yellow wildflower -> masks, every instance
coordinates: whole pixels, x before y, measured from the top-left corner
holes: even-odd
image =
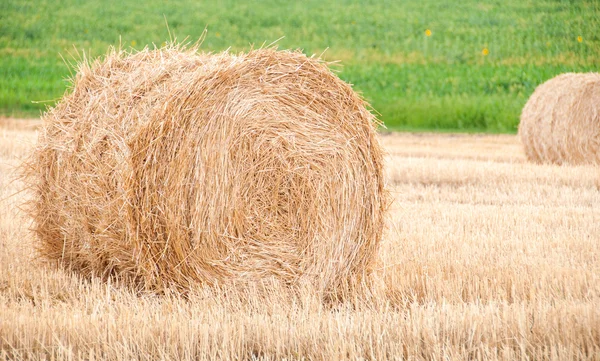
[[[578,36],[577,39],[577,40],[580,44],[583,40],[582,36]]]
[[[483,48],[481,53],[482,53],[483,56],[485,56],[489,55],[489,50],[486,46],[486,48]]]
[[[425,35],[428,37],[432,35],[432,33],[430,29],[426,29],[425,31]]]

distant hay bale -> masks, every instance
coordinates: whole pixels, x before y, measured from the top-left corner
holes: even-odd
[[[526,104],[522,112],[519,128],[519,133],[528,159],[536,163],[600,164],[600,73],[567,73],[558,76],[544,83],[537,88]]]
[[[370,274],[382,234],[384,212],[387,202],[382,173],[382,151],[376,137],[377,123],[361,97],[329,70],[326,64],[297,52],[260,49],[237,55],[225,53],[209,55],[176,46],[130,54],[114,51],[91,65],[81,64],[71,92],[44,116],[44,127],[26,175],[34,192],[31,212],[42,255],[84,275],[118,279],[141,290],[159,292],[167,288],[186,290],[195,285],[239,284],[273,278],[287,284],[311,283],[320,290],[334,291],[363,280]]]

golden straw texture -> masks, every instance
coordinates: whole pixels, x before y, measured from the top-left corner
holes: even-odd
[[[600,164],[600,73],[564,73],[540,85],[529,99],[522,112],[519,128],[519,133],[528,159],[536,163],[579,164]]]
[[[361,97],[329,70],[327,64],[298,52],[261,49],[239,54],[199,54],[195,48],[169,47],[132,54],[111,50],[104,60],[80,65],[72,91],[44,116],[44,127],[26,175],[34,192],[31,212],[42,255],[84,275],[118,279],[141,290],[160,292],[169,287],[184,291],[195,285],[242,284],[270,279],[290,285],[308,284],[326,292],[338,292],[368,279],[378,250],[387,200],[382,171],[382,151],[376,137],[377,122]]]

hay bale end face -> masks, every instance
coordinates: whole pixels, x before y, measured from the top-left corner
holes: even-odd
[[[574,164],[600,164],[600,73],[564,73],[544,83],[537,88],[526,104],[522,112],[519,128],[519,135],[523,144],[527,158],[531,161],[539,163]]]
[[[91,65],[82,64],[69,94],[44,115],[44,126],[27,175],[34,191],[31,212],[42,255],[86,276],[114,277],[143,290],[159,292],[167,288],[186,290],[193,286],[253,282],[274,278],[288,285],[308,282],[322,290],[336,290],[364,280],[370,274],[382,234],[384,211],[387,203],[382,171],[382,152],[376,137],[377,122],[356,93],[329,70],[325,63],[296,52],[261,49],[238,55],[225,53],[208,55],[174,46],[131,54],[114,51]]]

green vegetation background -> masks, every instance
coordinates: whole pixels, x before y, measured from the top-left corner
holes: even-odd
[[[538,84],[560,73],[572,71],[597,71],[600,64],[600,1],[520,0],[488,1],[465,0],[373,1],[348,1],[332,2],[320,0],[297,1],[213,2],[192,0],[174,1],[149,0],[145,1],[122,0],[118,1],[42,0],[29,1],[3,0],[0,4],[0,114],[18,116],[36,116],[62,96],[68,86],[69,69],[60,55],[71,60],[84,50],[93,57],[102,55],[111,44],[139,50],[148,44],[160,45],[169,38],[164,18],[168,20],[170,30],[179,39],[197,40],[206,27],[209,31],[201,48],[214,51],[230,48],[235,52],[277,41],[280,48],[299,48],[309,55],[324,53],[326,60],[341,60],[339,76],[354,85],[372,104],[388,128],[411,130],[424,129],[501,132],[515,132],[521,108]]]

